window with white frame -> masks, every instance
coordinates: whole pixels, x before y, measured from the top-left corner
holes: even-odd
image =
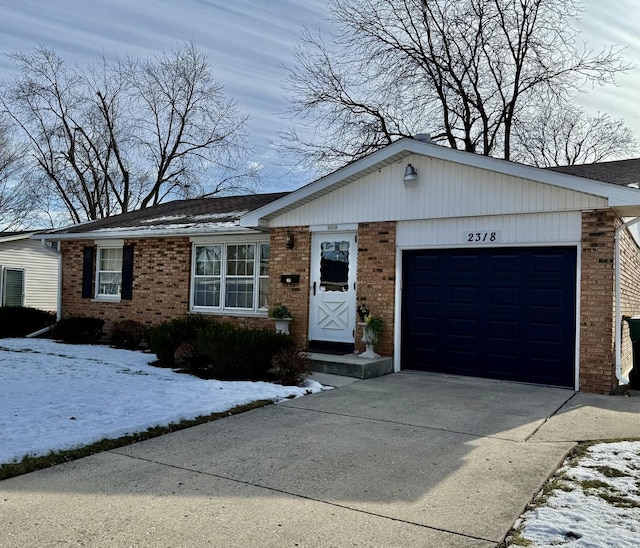
[[[194,248],[194,258],[192,288],[192,305],[194,309],[203,310],[259,312],[266,311],[267,305],[269,270],[269,244],[264,242],[242,242],[240,243],[226,243],[196,244]]]
[[[120,297],[122,288],[122,269],[123,251],[122,247],[98,247],[96,267],[96,298],[111,298]]]
[[[2,306],[24,306],[24,268],[16,268],[6,267],[2,269],[1,297],[0,302]]]

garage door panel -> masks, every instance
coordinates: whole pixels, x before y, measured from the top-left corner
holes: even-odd
[[[411,330],[416,337],[437,337],[438,333],[438,319],[433,317],[420,317],[418,318],[413,318],[411,325]]]
[[[554,344],[562,344],[563,340],[564,340],[563,325],[558,323],[554,323],[530,322],[529,342],[534,343],[544,343],[545,345]]]
[[[414,289],[413,294],[413,299],[415,302],[434,303],[438,303],[440,299],[440,288],[435,286],[419,286]]]
[[[449,295],[448,304],[452,305],[467,304],[478,305],[478,289],[474,287],[455,286],[450,288],[448,295]]]
[[[518,321],[512,320],[489,320],[487,323],[488,337],[491,341],[495,341],[496,344],[507,342],[511,342],[517,344],[519,340],[519,325]]]
[[[560,248],[513,248],[409,251],[404,253],[403,262],[402,368],[415,369],[573,387],[575,346],[575,289],[576,249],[572,247]],[[430,270],[417,270],[416,265],[432,265]],[[420,299],[413,300],[412,295],[419,295]]]

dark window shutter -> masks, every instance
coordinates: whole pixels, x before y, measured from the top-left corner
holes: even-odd
[[[130,300],[132,299],[133,280],[133,257],[134,245],[126,245],[123,247],[122,262],[122,280],[121,299]]]
[[[82,284],[82,292],[81,294],[82,298],[91,298],[93,295],[93,270],[94,246],[88,246],[83,248]]]

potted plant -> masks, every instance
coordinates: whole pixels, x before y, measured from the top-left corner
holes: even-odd
[[[373,350],[378,341],[383,329],[383,322],[381,318],[373,316],[366,305],[362,304],[358,309],[358,314],[362,320],[361,324],[363,327],[363,335],[362,340],[366,347],[366,350],[359,356],[361,357],[371,359],[381,357]]]
[[[271,307],[269,311],[269,317],[275,320],[275,326],[276,332],[288,334],[289,332],[289,323],[293,318],[289,310],[285,305],[279,303]]]

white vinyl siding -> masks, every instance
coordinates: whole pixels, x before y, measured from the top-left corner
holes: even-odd
[[[365,176],[349,184],[279,216],[270,221],[272,227],[291,226],[325,225],[343,223],[425,219],[568,211],[578,211],[608,206],[605,198],[477,168],[416,155],[413,155]],[[412,163],[418,171],[418,181],[415,188],[406,189],[401,181],[407,163]]]
[[[0,267],[5,267],[24,270],[24,306],[50,311],[56,311],[58,303],[59,258],[55,252],[44,247],[40,241],[24,238],[0,243]]]
[[[266,313],[269,278],[269,244],[265,242],[243,242],[234,243],[206,243],[194,245],[192,276],[192,310],[200,312]]]
[[[481,234],[495,232],[500,236],[492,242],[485,240],[482,246],[501,245],[522,245],[548,243],[577,244],[581,237],[581,212],[561,212],[540,214],[476,217],[406,221],[397,223],[396,244],[401,248],[443,246],[452,247],[477,246],[476,241],[469,242],[468,234]]]

